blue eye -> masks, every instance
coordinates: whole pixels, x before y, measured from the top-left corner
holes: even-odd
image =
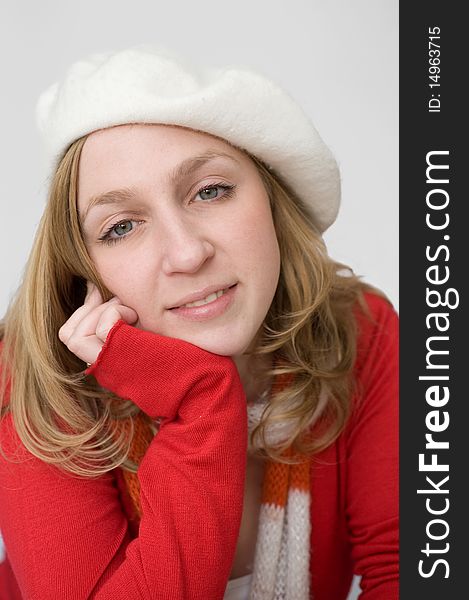
[[[133,229],[132,221],[128,220],[119,223],[113,227],[112,231],[118,236],[120,236],[124,235]]]
[[[134,224],[138,222],[127,218],[117,223],[112,224],[104,233],[98,240],[106,244],[111,244],[119,241],[125,238],[134,228]]]
[[[205,188],[199,192],[198,193],[203,200],[210,200],[216,198],[218,194],[218,186],[213,186]],[[202,197],[205,193],[206,197]]]
[[[218,199],[219,197],[219,191],[220,189],[224,191],[223,197],[229,197],[233,195],[235,186],[222,183],[218,183],[211,185],[205,186],[197,192],[196,196],[200,196],[201,200],[207,202]]]

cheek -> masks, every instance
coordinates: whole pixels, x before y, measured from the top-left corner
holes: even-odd
[[[145,268],[141,261],[130,260],[129,253],[120,253],[111,251],[105,256],[92,256],[95,267],[104,285],[113,295],[117,296],[123,301],[138,297],[142,290],[142,282],[148,281],[143,269]],[[128,301],[127,305],[132,305]]]
[[[257,277],[258,284],[263,287],[270,289],[272,285],[276,286],[278,279],[280,267],[280,253],[276,234],[269,206],[261,206],[258,210],[252,211],[250,219],[241,230],[243,235],[240,238],[241,253],[245,256],[246,264],[251,272]]]

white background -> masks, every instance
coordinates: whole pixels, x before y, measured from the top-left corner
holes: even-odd
[[[39,93],[62,76],[70,63],[92,52],[124,48],[134,44],[155,42],[187,55],[194,61],[215,65],[242,64],[258,70],[274,79],[300,102],[337,158],[342,174],[342,208],[338,219],[325,236],[330,255],[349,265],[366,280],[381,288],[398,309],[398,1],[388,0],[224,0],[171,1],[117,0],[42,1],[3,0],[0,28],[1,108],[2,132],[0,139],[0,206],[2,214],[0,316],[5,312],[9,300],[18,284],[45,201],[47,188],[39,138],[34,124],[34,106]]]

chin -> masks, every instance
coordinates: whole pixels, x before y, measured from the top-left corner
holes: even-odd
[[[234,339],[234,336],[230,336],[226,335],[222,336],[216,335],[211,338],[206,336],[198,336],[177,336],[209,352],[222,356],[240,356],[249,346],[250,340],[246,339]]]
[[[139,322],[136,326],[141,329],[145,329],[165,336],[183,340],[211,353],[223,356],[240,356],[250,347],[253,336],[248,332],[240,332],[238,327],[236,332],[230,331],[226,329],[219,329],[216,331],[185,332],[175,331],[170,333],[166,331],[162,331],[160,327],[152,326],[145,327]]]
[[[226,341],[220,341],[218,342],[214,341],[212,342],[196,340],[188,340],[189,342],[209,352],[222,356],[236,356],[242,354],[246,346],[242,346],[235,344],[227,344]]]

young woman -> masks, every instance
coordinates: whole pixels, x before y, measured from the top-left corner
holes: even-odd
[[[328,256],[321,234],[334,220],[339,203],[339,177],[335,161],[304,113],[283,90],[259,75],[243,69],[195,69],[156,49],[139,47],[116,53],[95,55],[72,66],[63,82],[48,89],[38,102],[38,120],[51,161],[52,175],[49,198],[21,287],[2,324],[2,419],[0,425],[0,524],[7,555],[2,574],[4,597],[11,599],[145,599],[212,600],[224,598],[345,600],[353,573],[360,574],[363,600],[396,599],[398,566],[397,315],[385,297]]]

